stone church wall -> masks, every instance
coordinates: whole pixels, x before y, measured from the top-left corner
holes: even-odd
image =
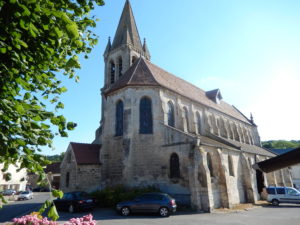
[[[63,160],[61,164],[61,174],[60,183],[62,191],[66,192],[75,191],[76,189],[76,185],[77,181],[76,177],[77,169],[77,165],[75,157],[72,150],[71,146],[69,145]],[[68,179],[67,180],[67,175],[70,178]]]

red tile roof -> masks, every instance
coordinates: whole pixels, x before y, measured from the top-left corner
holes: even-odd
[[[219,104],[216,103],[207,96],[205,91],[186,81],[182,79],[177,77],[170,73],[153,64],[149,61],[142,58],[136,61],[118,81],[105,92],[106,96],[113,92],[127,86],[154,86],[163,87],[170,90],[175,92],[192,100],[200,103],[210,107],[244,122],[251,124],[247,118],[242,114],[234,107],[226,102],[221,100]]]
[[[69,144],[71,144],[76,160],[77,164],[100,164],[100,156],[99,158],[100,153],[101,145],[95,144],[90,144],[76,143],[72,142]]]
[[[60,166],[61,162],[54,162],[54,163],[47,165],[45,169],[44,168],[45,173],[47,173],[51,172],[53,174],[59,174],[60,172]]]

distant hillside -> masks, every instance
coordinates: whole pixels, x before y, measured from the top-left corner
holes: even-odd
[[[289,141],[283,140],[270,140],[268,141],[263,141],[262,143],[263,147],[270,149],[288,149],[292,148],[292,149],[300,147],[300,140],[293,140]]]
[[[47,159],[52,162],[61,162],[63,159],[65,153],[64,152],[59,155],[46,156]]]

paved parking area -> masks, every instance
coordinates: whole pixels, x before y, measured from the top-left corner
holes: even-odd
[[[190,212],[179,212],[167,218],[162,218],[155,215],[136,215],[125,217],[120,216],[111,209],[95,209],[92,213],[99,225],[171,225],[199,225],[197,224],[206,225],[250,225],[299,225],[300,221],[300,205],[282,205],[278,207],[266,206],[248,210],[229,212],[203,213],[199,214]],[[64,212],[59,214],[61,216],[58,222],[62,224],[65,221],[73,217],[80,217],[88,213],[81,213],[71,214]]]

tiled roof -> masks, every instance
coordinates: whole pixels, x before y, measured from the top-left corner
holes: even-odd
[[[218,137],[219,141],[222,141],[224,143],[228,143],[232,145],[232,146],[236,146],[239,149],[245,152],[250,153],[256,154],[273,157],[276,156],[275,154],[268,150],[261,147],[255,145],[251,145],[247,144],[232,140],[223,138],[222,137]]]
[[[215,136],[210,138],[208,137],[201,136],[200,141],[201,139],[201,143],[209,145],[212,145],[221,148],[233,149],[242,151],[248,153],[256,154],[266,156],[273,157],[276,155],[271,152],[265,149],[255,145],[251,145],[243,143],[242,143],[228,139],[227,139],[220,137]]]
[[[47,173],[51,172],[53,174],[59,174],[60,172],[60,166],[61,162],[54,162],[54,163],[47,165],[45,169],[44,168],[45,173]]]
[[[284,168],[295,165],[300,163],[300,148],[298,148],[293,150],[277,156],[272,158],[258,163],[254,165],[254,168],[257,167],[261,170],[267,173]]]
[[[295,149],[293,148],[289,148],[285,149],[269,149],[270,151],[278,155],[280,155],[291,151]]]
[[[101,145],[95,144],[90,144],[76,143],[72,142],[69,144],[71,144],[76,160],[77,164],[100,164],[100,159],[99,157],[100,153]]]
[[[248,119],[243,116],[236,108],[222,100],[218,103],[216,103],[207,96],[205,91],[186,81],[182,79],[177,77],[146,60],[141,57],[140,59],[136,61],[120,79],[113,85],[107,90],[105,94],[107,95],[117,90],[127,86],[160,86],[175,92],[192,100],[215,109],[221,112],[233,117],[246,123],[251,124]]]

